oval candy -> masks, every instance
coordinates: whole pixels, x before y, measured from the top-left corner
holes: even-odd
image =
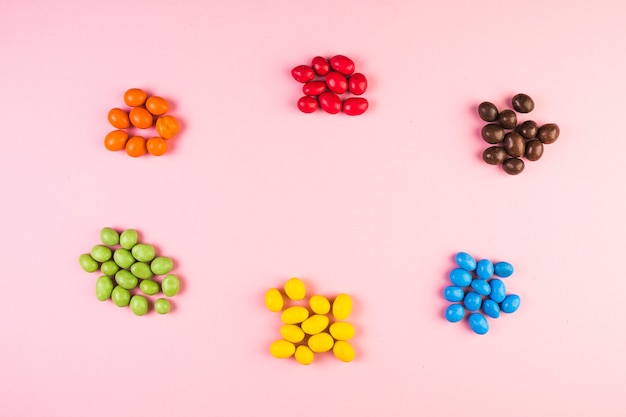
[[[304,345],[301,345],[296,348],[295,357],[296,361],[303,365],[308,365],[314,361],[314,355],[313,351],[309,347]]]
[[[153,260],[156,254],[155,249],[152,245],[142,243],[134,245],[131,251],[132,255],[137,261],[144,262],[149,262]]]
[[[119,267],[129,269],[136,261],[135,259],[129,250],[123,248],[119,248],[113,253],[113,258],[115,262]]]
[[[130,292],[126,289],[120,286],[116,286],[112,291],[111,298],[115,305],[119,307],[123,307],[128,306],[131,297]]]
[[[359,97],[352,97],[345,100],[343,104],[343,109],[344,113],[351,116],[360,115],[364,113],[368,108],[369,104],[366,98]]]
[[[491,299],[497,303],[501,303],[505,299],[506,295],[506,288],[504,284],[501,280],[496,278],[489,281],[490,286],[491,288],[491,292],[489,296]]]
[[[128,290],[134,289],[138,283],[138,279],[128,270],[123,269],[118,271],[115,275],[115,280],[118,285]]]
[[[494,273],[498,276],[504,278],[510,277],[514,272],[514,268],[511,263],[505,262],[497,262],[494,266]]]
[[[471,329],[476,333],[480,335],[487,334],[489,327],[487,319],[480,313],[474,313],[469,316],[469,324]]]
[[[326,84],[331,91],[337,94],[342,94],[346,92],[348,88],[348,82],[345,76],[336,71],[332,71],[326,75],[325,80]]]
[[[490,260],[486,259],[480,259],[482,260],[478,261],[476,269],[476,273],[480,278],[484,279],[488,279],[492,277],[494,272],[494,268],[493,264]]]
[[[500,308],[502,312],[510,314],[518,310],[521,300],[519,296],[515,294],[511,294],[506,296],[500,304]]]
[[[483,303],[482,308],[484,313],[488,316],[492,318],[498,318],[500,315],[500,307],[498,303],[491,299],[487,299],[483,301]]]
[[[463,289],[457,286],[449,286],[444,289],[444,297],[447,301],[454,302],[458,302],[464,299],[464,293]]]
[[[486,296],[490,294],[491,290],[491,288],[489,284],[486,280],[482,279],[474,279],[471,284],[471,286],[476,292],[482,296]]]
[[[158,314],[166,314],[170,311],[171,307],[169,300],[162,298],[158,298],[155,302],[154,306],[155,310]]]
[[[345,320],[350,316],[352,309],[352,301],[351,297],[347,294],[339,294],[335,299],[332,304],[332,313],[335,319],[339,321]]]
[[[349,58],[345,56],[341,55],[336,55],[330,59],[330,64],[331,68],[340,73],[347,76],[352,74],[355,69],[355,65],[353,61]]]
[[[173,266],[173,262],[171,258],[163,256],[160,256],[153,259],[150,265],[151,271],[156,275],[163,275],[167,274],[172,270]]]
[[[328,316],[324,315],[312,315],[303,322],[301,323],[301,327],[304,332],[309,335],[317,334],[323,331],[328,327],[329,321]]]
[[[266,292],[265,297],[265,304],[269,311],[273,312],[277,312],[281,311],[284,305],[284,300],[282,295],[279,290],[275,288],[271,288]]]
[[[329,331],[330,333],[335,340],[349,340],[353,338],[355,333],[355,328],[351,323],[347,322],[335,322],[330,326]]]
[[[336,114],[340,112],[342,108],[342,103],[340,98],[334,93],[327,91],[319,95],[319,103],[321,108],[328,113],[332,114]]]
[[[147,263],[141,262],[136,262],[131,266],[130,270],[132,274],[138,278],[143,279],[148,279],[152,277],[153,273],[150,267]]]
[[[331,305],[329,300],[325,297],[321,295],[313,295],[309,300],[309,305],[312,311],[317,314],[325,314],[329,313]]]
[[[450,272],[449,277],[451,282],[455,285],[461,287],[469,286],[472,280],[472,276],[469,271],[459,268],[455,268]]]
[[[111,296],[114,286],[113,282],[111,278],[105,275],[98,277],[96,283],[96,287],[95,291],[96,293],[96,297],[99,301],[103,301],[108,300]]]
[[[305,333],[299,325],[293,324],[286,324],[280,327],[280,332],[281,336],[286,340],[292,343],[298,343],[302,341],[305,337]]]
[[[314,79],[315,74],[312,68],[306,65],[299,65],[292,69],[291,72],[292,75],[295,80],[302,83],[305,83]]]
[[[161,286],[163,294],[169,297],[172,297],[179,293],[180,287],[180,282],[177,276],[172,274],[170,274],[165,276],[161,282]]]
[[[304,84],[302,89],[303,93],[307,96],[317,96],[326,91],[326,84],[322,81],[311,81]]]
[[[460,321],[464,316],[465,311],[463,307],[459,304],[452,304],[447,307],[447,308],[445,312],[445,316],[448,321],[452,323],[454,323]]]
[[[160,290],[160,286],[158,282],[148,279],[144,279],[139,285],[140,289],[144,294],[149,295],[156,295]]]
[[[294,324],[301,323],[306,320],[309,316],[309,311],[305,307],[299,306],[293,306],[284,310],[281,316],[281,321],[286,324]]]
[[[325,76],[330,70],[330,65],[327,59],[323,57],[319,56],[317,56],[312,59],[312,65],[311,65],[315,73],[320,76]]]
[[[308,341],[308,345],[311,350],[315,353],[323,353],[331,350],[334,344],[334,340],[331,335],[325,332],[323,332],[311,336]]]
[[[99,266],[98,262],[94,260],[90,254],[83,254],[79,256],[79,263],[82,269],[90,273],[94,272],[98,270]]]
[[[294,344],[285,340],[277,340],[270,345],[270,351],[271,355],[277,358],[288,358],[292,356],[295,352],[296,348]]]
[[[134,314],[138,316],[142,316],[146,314],[148,310],[148,303],[146,298],[140,295],[134,295],[130,301],[130,307]]]
[[[307,114],[315,112],[319,107],[318,101],[313,97],[307,96],[303,96],[298,100],[297,104],[300,111]]]
[[[459,267],[467,271],[473,271],[476,269],[477,263],[473,256],[465,252],[460,252],[455,255],[455,261]]]
[[[477,292],[471,291],[466,294],[466,295],[464,299],[464,304],[468,311],[475,311],[479,310],[482,303],[482,298]]]
[[[291,278],[285,283],[284,288],[285,292],[288,298],[292,300],[297,301],[304,299],[306,293],[306,289],[305,285],[301,279],[297,278]]]
[[[349,79],[348,91],[355,95],[361,95],[365,93],[367,89],[367,85],[368,85],[366,77],[361,73],[354,73]]]
[[[339,340],[341,341],[336,341],[333,347],[333,353],[336,358],[344,362],[351,362],[355,357],[355,352],[352,346],[348,342]]]

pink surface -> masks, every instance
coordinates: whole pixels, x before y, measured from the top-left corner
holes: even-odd
[[[380,1],[98,2],[3,2],[0,18],[0,69],[3,201],[3,297],[0,318],[0,416],[340,416],[619,416],[626,410],[626,335],[624,253],[626,246],[625,142],[623,133],[626,62],[622,1],[504,3],[500,2]],[[184,287],[170,316],[138,316],[93,297],[95,278],[80,270],[76,258],[96,243],[102,226],[139,229],[144,239],[175,259]],[[297,275],[320,294],[349,293],[354,297],[357,359],[348,365],[326,356],[308,367],[270,357],[267,346],[278,336],[278,317],[263,308],[263,292]],[[458,250],[497,260],[508,260],[517,268],[507,287],[523,298],[519,312],[492,321],[489,334],[477,337],[464,325],[445,322],[442,290]],[[562,137],[522,174],[513,178],[479,160],[484,147],[474,106],[487,99],[502,107],[518,91],[533,96],[537,108],[528,118],[560,124]],[[122,105],[122,93],[134,86],[170,99],[185,128],[166,157],[134,159],[103,149],[107,110]],[[300,88],[288,71],[316,55],[348,54],[369,78],[370,111],[360,117],[300,114],[295,106]]]

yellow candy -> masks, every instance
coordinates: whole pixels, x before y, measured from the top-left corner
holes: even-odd
[[[329,313],[330,309],[330,304],[329,300],[325,297],[320,295],[314,295],[309,299],[309,304],[313,312],[317,314],[325,314]]]
[[[347,322],[336,322],[331,325],[329,330],[334,339],[339,341],[343,341],[350,340],[354,336],[355,330],[352,324]]]
[[[314,358],[314,353],[308,347],[304,345],[299,345],[301,346],[298,346],[295,352],[295,359],[300,363],[304,365],[308,365],[313,362]]]
[[[313,335],[317,334],[321,332],[326,329],[329,323],[329,318],[324,315],[314,315],[304,321],[301,325],[302,329],[306,334]]]
[[[283,295],[275,288],[271,288],[266,292],[265,297],[265,302],[266,306],[269,310],[273,312],[277,312],[281,311],[284,305]]]
[[[334,355],[340,360],[344,362],[350,362],[354,359],[355,355],[354,349],[352,347],[348,342],[344,341],[338,341],[334,343],[333,351]]]
[[[304,339],[305,335],[304,331],[297,325],[293,324],[286,324],[280,327],[280,332],[282,337],[286,340],[293,343],[299,343]]]
[[[310,337],[308,341],[308,345],[311,350],[316,353],[321,353],[329,351],[333,347],[334,341],[331,335],[325,332],[321,332],[323,333],[316,334]]]
[[[292,356],[295,352],[296,348],[294,344],[285,340],[277,340],[270,345],[270,351],[271,355],[277,358],[288,358]]]
[[[284,310],[281,316],[281,320],[286,324],[295,324],[300,323],[306,320],[309,316],[309,311],[305,307],[299,306],[294,306],[288,308]]]
[[[290,278],[285,284],[284,288],[287,295],[290,299],[295,301],[304,299],[306,292],[305,286],[302,280],[295,278]]]
[[[345,294],[339,294],[335,299],[332,305],[332,313],[336,320],[345,320],[350,316],[352,308],[352,301],[349,295]]]

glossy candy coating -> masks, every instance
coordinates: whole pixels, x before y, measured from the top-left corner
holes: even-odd
[[[135,136],[128,139],[125,146],[126,152],[129,156],[134,157],[139,157],[145,154],[147,151],[145,138],[139,136]]]
[[[166,314],[170,311],[171,307],[169,300],[162,298],[158,298],[155,302],[154,306],[155,310],[158,314]]]
[[[512,131],[507,133],[506,132],[503,142],[503,147],[507,154],[513,157],[520,157],[524,155],[525,149],[525,139],[517,132]]]
[[[129,250],[133,248],[137,244],[138,240],[138,232],[133,229],[127,229],[120,234],[120,246],[125,249]]]
[[[113,282],[111,278],[105,275],[98,277],[96,284],[96,289],[95,287],[96,298],[101,301],[108,300],[111,296],[114,286]]]
[[[270,345],[270,351],[271,355],[277,358],[289,358],[295,353],[296,349],[295,345],[292,343],[282,339],[274,342]]]
[[[117,129],[125,129],[130,127],[130,123],[129,114],[125,111],[121,109],[117,108],[112,108],[108,113],[108,120],[111,125]]]
[[[331,307],[330,302],[327,298],[321,295],[313,295],[309,300],[309,305],[312,311],[317,314],[325,314],[329,313]]]
[[[348,76],[352,74],[355,69],[355,65],[353,61],[349,58],[345,56],[341,55],[336,55],[330,59],[330,65],[332,69],[339,72],[344,75]]]
[[[487,122],[493,122],[497,120],[499,114],[497,108],[493,103],[489,102],[481,102],[478,107],[478,111],[479,117],[483,120]]]
[[[123,307],[128,306],[131,297],[130,292],[126,289],[120,286],[116,286],[113,290],[111,296],[112,301],[113,300],[114,304],[119,307]]]
[[[149,111],[142,107],[135,107],[130,111],[129,116],[131,124],[136,127],[142,129],[146,129],[152,126],[153,122],[153,116]]]
[[[305,337],[305,333],[299,325],[293,324],[286,324],[280,327],[280,332],[281,336],[286,340],[293,343],[298,343],[302,341]]]
[[[349,78],[348,85],[348,91],[355,95],[361,95],[365,93],[368,85],[366,77],[361,73],[355,73]]]
[[[165,114],[168,110],[169,106],[168,102],[164,99],[160,97],[156,96],[152,96],[147,99],[145,105],[146,109],[153,115],[158,116]]]
[[[491,146],[484,150],[482,157],[484,161],[488,164],[493,165],[498,165],[503,163],[508,156],[505,150],[500,146]]]
[[[119,270],[119,266],[117,264],[114,260],[110,260],[101,264],[100,268],[102,273],[108,276],[114,276],[117,272]]]
[[[130,301],[130,307],[134,314],[138,316],[142,316],[146,314],[148,310],[148,303],[146,298],[140,295],[134,295]]]
[[[105,262],[111,259],[112,254],[112,250],[106,246],[100,245],[94,245],[91,251],[91,256],[95,261],[100,262]]]
[[[475,311],[479,310],[482,303],[482,298],[477,292],[471,291],[465,295],[464,302],[464,304],[467,310],[472,312]]]
[[[342,103],[340,98],[334,93],[328,91],[321,94],[318,99],[320,105],[322,109],[328,113],[332,114],[336,114],[340,112],[342,108]]]
[[[516,130],[526,139],[531,139],[536,137],[538,130],[538,128],[537,123],[531,120],[528,120],[519,125]]]
[[[469,324],[471,329],[476,333],[482,335],[487,333],[489,329],[489,325],[487,319],[480,313],[472,313],[469,317]]]
[[[132,248],[131,252],[133,256],[137,261],[144,262],[149,262],[153,260],[155,256],[155,249],[152,245],[141,243],[136,245]]]
[[[531,97],[522,93],[520,93],[515,95],[512,99],[512,105],[515,110],[521,113],[527,113],[531,112],[534,108],[534,102]]]
[[[476,269],[477,263],[474,257],[469,254],[465,252],[458,252],[455,256],[455,261],[459,267],[467,271],[473,271]]]
[[[516,127],[517,123],[517,116],[515,112],[509,109],[501,111],[498,117],[498,121],[501,127],[505,129],[512,129]]]
[[[330,69],[330,65],[327,59],[321,56],[317,56],[312,59],[312,65],[311,65],[315,73],[320,76],[324,76],[329,73]]]
[[[308,347],[315,353],[323,353],[331,350],[334,344],[334,340],[330,334],[325,332],[322,332],[311,336],[308,341]]]
[[[106,149],[112,151],[118,151],[124,149],[126,145],[128,139],[128,135],[125,131],[119,130],[110,131],[106,136],[104,140],[104,144]]]
[[[304,345],[299,345],[296,349],[294,356],[295,356],[296,361],[303,365],[307,365],[311,364],[314,360],[315,355],[309,347]]]
[[[368,108],[369,104],[366,98],[358,97],[350,97],[344,101],[343,106],[343,110],[345,114],[352,116],[360,115],[364,113]]]
[[[145,294],[150,296],[152,295],[156,295],[160,290],[160,286],[158,282],[148,279],[143,279],[139,285],[140,290]]]
[[[350,316],[352,309],[352,301],[351,297],[347,294],[338,294],[332,304],[332,313],[335,319],[339,321],[346,320]]]
[[[333,353],[336,358],[344,362],[351,362],[353,359],[354,361],[355,353],[353,348],[348,342],[339,340],[340,341],[336,341],[333,347]]]
[[[179,293],[180,287],[180,282],[177,276],[172,274],[170,274],[165,276],[161,282],[161,286],[163,294],[169,297],[172,297]]]
[[[306,320],[309,316],[309,311],[305,307],[299,306],[293,306],[284,310],[281,316],[281,321],[286,324],[296,324],[301,323]]]
[[[113,253],[113,258],[116,263],[119,267],[129,269],[136,261],[129,250],[123,248],[119,248]]]
[[[146,92],[141,89],[135,88],[131,88],[124,93],[124,101],[128,106],[135,107],[141,106],[145,103],[147,96]]]
[[[302,321],[301,327],[304,332],[309,335],[314,335],[319,333],[323,331],[328,327],[329,321],[328,316],[324,315],[312,315],[303,322]]]
[[[461,287],[469,286],[472,280],[472,276],[470,272],[464,269],[460,268],[455,268],[450,272],[449,277],[451,282],[455,285]]]
[[[100,230],[100,237],[101,241],[104,245],[113,246],[118,245],[119,243],[119,236],[118,232],[111,228],[107,227],[104,228]]]
[[[147,150],[151,155],[156,156],[160,156],[164,155],[167,151],[168,147],[166,140],[160,137],[152,137],[147,140],[146,145]]]
[[[551,144],[555,142],[558,138],[560,134],[560,129],[558,125],[554,124],[545,124],[539,128],[537,135],[537,139],[539,139],[542,143],[547,144]]]
[[[306,292],[306,288],[304,282],[298,278],[290,278],[284,285],[285,294],[292,300],[297,301],[304,299]]]
[[[347,322],[335,322],[330,325],[329,331],[332,336],[335,340],[349,340],[353,338],[355,333],[355,328],[351,323]]]
[[[313,70],[310,66],[304,65],[300,65],[295,67],[290,71],[294,79],[299,82],[304,83],[308,82],[314,79],[315,75]]]
[[[317,96],[326,91],[326,84],[322,81],[311,81],[304,84],[302,89],[303,93],[307,96]]]
[[[115,276],[115,280],[119,286],[128,290],[135,289],[138,284],[138,280],[129,270],[122,269],[117,272]]]
[[[163,256],[156,257],[151,263],[150,266],[151,271],[156,275],[164,275],[169,273],[173,268],[173,262],[171,258]]]
[[[498,276],[504,278],[510,277],[514,272],[514,268],[513,265],[507,262],[502,261],[495,264],[494,265],[494,273]]]
[[[79,263],[81,267],[85,271],[90,273],[94,272],[98,270],[99,266],[98,262],[93,259],[90,254],[83,254],[79,256]]]
[[[471,286],[478,294],[482,296],[486,296],[490,294],[491,290],[491,288],[489,284],[486,280],[482,279],[474,279],[471,284]]]
[[[491,288],[491,292],[489,296],[492,300],[498,303],[502,302],[506,296],[506,287],[502,280],[496,278],[489,281]]]
[[[494,266],[492,262],[490,260],[486,259],[481,259],[477,264],[476,273],[478,277],[484,279],[488,279],[492,277],[494,273]]]
[[[482,308],[484,313],[488,316],[492,318],[498,318],[500,315],[500,308],[498,303],[491,299],[487,299],[483,301],[483,303]]]
[[[459,321],[463,319],[465,312],[464,307],[459,304],[452,304],[447,307],[447,308],[445,312],[445,316],[448,321],[452,323],[454,323]]]
[[[337,94],[342,94],[346,92],[348,88],[348,83],[346,77],[340,73],[336,71],[332,71],[326,75],[325,80],[327,86],[328,86],[329,90]]]
[[[505,313],[509,313],[509,314],[514,312],[519,308],[521,300],[519,296],[515,294],[510,294],[505,297],[504,300],[500,303],[500,307],[501,311]]]
[[[517,175],[523,171],[525,166],[523,160],[516,158],[509,158],[504,161],[502,165],[503,169],[507,174],[512,175]]]
[[[266,291],[265,298],[265,304],[269,311],[273,312],[277,312],[281,311],[284,306],[284,300],[282,295],[279,290],[275,288],[272,288]]]
[[[151,266],[144,262],[136,262],[131,266],[130,270],[132,274],[141,279],[148,279],[152,277],[153,273],[150,267]]]
[[[318,101],[313,97],[307,96],[303,96],[298,100],[297,104],[300,111],[304,113],[312,113],[316,111],[319,107]]]
[[[454,302],[458,302],[462,300],[463,300],[465,294],[464,293],[463,289],[457,286],[449,286],[444,289],[444,297],[447,301]]]
[[[486,124],[481,130],[481,136],[486,143],[492,144],[496,144],[502,142],[504,138],[505,134],[504,129],[500,125],[496,124]]]
[[[178,120],[174,117],[168,115],[159,117],[156,122],[156,128],[158,135],[164,139],[168,140],[173,138],[178,132],[180,127]]]
[[[524,156],[530,161],[535,161],[539,160],[542,156],[544,151],[544,145],[539,139],[533,139],[526,142],[526,148]]]

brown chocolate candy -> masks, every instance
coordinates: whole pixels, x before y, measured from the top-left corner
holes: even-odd
[[[478,107],[478,113],[481,119],[488,122],[492,122],[498,119],[498,112],[497,108],[493,103],[487,102],[482,102]]]
[[[517,116],[515,112],[509,109],[500,112],[498,119],[500,126],[506,129],[512,129],[516,127],[517,123]]]
[[[521,134],[514,132],[508,132],[504,137],[503,143],[503,147],[507,154],[513,157],[520,157],[524,155],[525,151],[525,141]]]
[[[515,110],[521,113],[527,113],[531,112],[534,108],[534,102],[531,97],[525,94],[521,93],[514,96],[512,100],[512,105]]]
[[[487,124],[482,128],[481,133],[482,138],[488,143],[493,144],[500,143],[504,138],[505,134],[504,130],[500,125],[496,124]]]
[[[538,129],[537,137],[541,142],[545,144],[549,144],[553,143],[558,139],[560,132],[558,125],[552,123],[550,124],[546,124],[542,126]]]
[[[521,125],[517,126],[517,127],[516,131],[521,134],[524,138],[528,139],[532,139],[536,137],[538,131],[538,127],[537,123],[531,120],[530,120],[523,122]]]
[[[510,175],[516,175],[520,173],[524,170],[524,163],[522,159],[516,158],[509,158],[504,161],[502,165],[505,172]]]
[[[482,157],[484,161],[488,164],[493,165],[498,165],[502,163],[507,157],[505,150],[500,146],[491,146],[484,150]]]
[[[525,156],[528,160],[532,161],[536,161],[540,159],[544,151],[544,147],[542,142],[536,139],[532,139],[534,140],[529,140],[526,144]]]

